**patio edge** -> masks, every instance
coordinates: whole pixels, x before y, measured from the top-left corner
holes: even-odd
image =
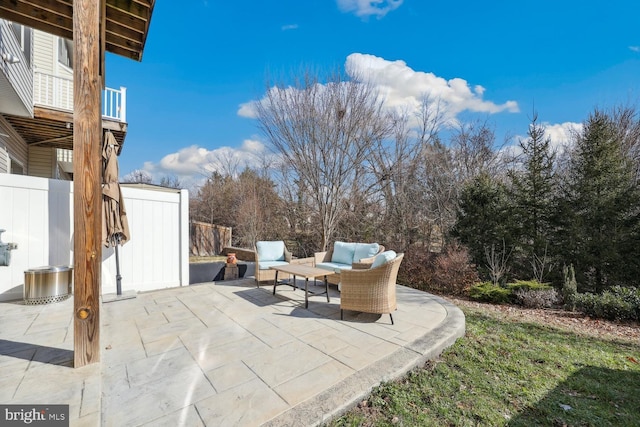
[[[447,310],[447,316],[438,326],[407,346],[397,350],[392,354],[381,359],[364,371],[359,371],[342,381],[263,424],[265,426],[299,425],[318,426],[340,416],[355,406],[377,386],[384,382],[396,379],[404,375],[412,369],[439,356],[444,350],[455,343],[457,339],[465,335],[465,315],[457,306],[435,295],[430,295]]]

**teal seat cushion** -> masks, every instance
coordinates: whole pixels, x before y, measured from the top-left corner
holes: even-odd
[[[331,262],[335,263],[351,265],[354,260],[354,255],[356,247],[356,243],[349,243],[337,241],[334,244]]]
[[[262,270],[268,270],[270,267],[275,266],[288,265],[289,263],[285,261],[260,261],[259,264],[259,269]]]
[[[378,253],[379,249],[379,243],[357,243],[355,249],[353,258],[353,262],[358,262],[364,258],[370,258],[374,256]]]
[[[395,251],[389,250],[384,252],[383,252],[376,256],[371,266],[371,268],[375,268],[381,266],[386,263],[395,259],[397,255]]]
[[[257,255],[258,259],[261,263],[264,261],[285,261],[285,245],[283,241],[259,241],[256,243]]]
[[[346,269],[351,270],[352,266],[349,264],[345,264],[330,262],[325,262],[321,263],[317,263],[315,267],[328,270],[331,270],[339,274],[341,270],[345,270]]]

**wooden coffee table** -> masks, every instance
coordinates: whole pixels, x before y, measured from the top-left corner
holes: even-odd
[[[275,266],[269,268],[275,270],[275,275],[273,293],[275,295],[277,285],[288,285],[294,287],[296,290],[295,280],[296,276],[303,277],[305,278],[305,308],[308,308],[308,295],[319,295],[326,294],[327,298],[327,302],[331,302],[329,297],[327,276],[334,274],[336,273],[334,271],[317,268],[306,264],[287,264],[289,265]],[[308,291],[308,279],[316,279],[319,277],[324,277],[325,291],[320,293],[316,293]],[[293,284],[289,283],[278,283],[278,272],[286,273],[293,276]]]

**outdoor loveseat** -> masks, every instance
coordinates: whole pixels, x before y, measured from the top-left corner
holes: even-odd
[[[341,272],[345,270],[358,269],[368,269],[374,261],[375,256],[383,252],[385,248],[377,243],[356,243],[336,241],[330,251],[314,253],[315,267],[335,271],[336,274],[327,276],[328,282],[334,284],[339,284],[341,280]]]

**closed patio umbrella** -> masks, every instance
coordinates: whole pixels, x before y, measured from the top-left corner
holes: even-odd
[[[113,246],[115,250],[116,260],[116,273],[117,295],[122,295],[121,284],[121,279],[119,263],[118,246],[123,244],[130,239],[129,230],[125,207],[118,179],[118,162],[117,157],[121,148],[111,131],[107,131],[104,136],[102,153],[103,167],[103,184],[102,188],[103,202],[103,244],[107,247]]]

